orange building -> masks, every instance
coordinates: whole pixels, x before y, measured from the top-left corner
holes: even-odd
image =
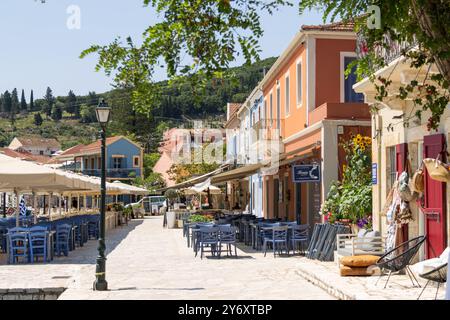
[[[263,193],[264,210],[265,217],[278,217],[313,224],[321,221],[319,213],[320,206],[329,189],[331,182],[338,179],[344,159],[344,153],[339,146],[340,139],[348,139],[351,135],[359,133],[370,135],[371,118],[368,105],[363,103],[364,99],[362,95],[353,91],[352,86],[356,81],[356,76],[352,74],[345,78],[344,71],[348,64],[355,59],[356,37],[351,24],[335,23],[327,25],[311,26],[304,25],[264,78],[259,85],[263,93],[265,119],[261,119],[270,130],[279,129],[280,158],[278,172],[264,176]],[[318,165],[321,179],[316,182],[294,182],[294,165]]]

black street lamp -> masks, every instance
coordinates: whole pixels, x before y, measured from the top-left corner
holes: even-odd
[[[96,279],[93,285],[93,289],[99,291],[103,291],[107,290],[107,285],[105,269],[106,262],[105,251],[105,226],[106,192],[106,127],[110,119],[111,110],[103,99],[101,99],[97,108],[96,109],[96,113],[97,119],[101,126],[101,195],[100,218],[100,230],[98,250],[98,256],[96,260],[96,274],[95,272]]]

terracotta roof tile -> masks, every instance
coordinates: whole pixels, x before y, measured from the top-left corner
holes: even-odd
[[[352,22],[345,22],[339,21],[341,22],[336,22],[328,24],[318,25],[302,25],[301,28],[302,31],[310,31],[314,30],[321,31],[342,31],[353,32],[354,30],[354,23]]]
[[[86,145],[80,148],[77,153],[93,153],[98,152],[98,154],[101,150],[101,140],[98,140],[88,145]],[[110,137],[106,138],[106,145],[108,145],[117,141],[124,137],[121,136],[113,136],[115,137]]]
[[[43,164],[47,163],[48,161],[52,159],[51,157],[42,155],[34,155],[28,152],[20,152],[7,148],[0,148],[0,153],[10,157],[16,158],[27,161],[31,161]]]
[[[60,149],[61,147],[60,143],[55,139],[53,138],[45,138],[38,136],[24,136],[22,137],[16,137],[24,147],[39,146],[44,146],[52,148]]]

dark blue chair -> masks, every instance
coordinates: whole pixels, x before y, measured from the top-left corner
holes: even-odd
[[[256,249],[259,250],[263,244],[264,242],[264,238],[270,238],[272,235],[271,229],[267,230],[263,228],[269,228],[281,225],[278,223],[259,222],[258,225],[257,229],[256,240],[257,244],[256,245]]]
[[[219,244],[219,228],[215,226],[212,226],[208,227],[200,227],[198,231],[198,238],[196,242],[196,257],[197,255],[198,250],[200,250],[200,254],[201,260],[203,257],[203,253],[206,252],[205,247],[210,247],[210,251],[213,256],[217,253],[217,248]]]
[[[39,257],[43,257],[43,262],[47,262],[48,253],[47,250],[47,246],[48,232],[45,230],[38,230],[44,227],[37,227],[39,228],[29,232],[28,237],[29,235],[29,242],[30,258],[31,262],[38,261]]]
[[[56,226],[56,237],[55,250],[56,254],[60,256],[62,252],[65,256],[68,256],[68,253],[70,249],[70,236],[72,228],[73,227],[69,224],[60,224]]]
[[[15,231],[13,232],[8,232],[7,236],[9,243],[9,263],[13,264],[18,263],[20,258],[25,259],[28,263],[30,259],[28,251],[29,247],[28,246],[28,232],[21,232]]]
[[[273,251],[274,257],[278,247],[278,251],[281,255],[281,247],[285,247],[284,248],[287,252],[289,255],[288,238],[288,226],[275,226],[267,229],[267,231],[271,230],[272,234],[272,236],[267,236],[267,233],[271,234],[269,233],[271,232],[266,232],[264,238],[263,248],[264,252],[264,256],[266,256],[267,248],[267,243],[271,243]]]
[[[97,239],[99,238],[100,220],[100,216],[98,215],[93,215],[95,216],[90,216],[88,219],[88,239],[94,238],[92,239]]]
[[[236,228],[232,226],[228,225],[220,225],[218,226],[219,232],[219,258],[220,258],[222,250],[223,243],[226,247],[227,256],[232,254],[231,245],[233,245],[235,250],[234,249],[236,258],[237,257],[236,238]]]
[[[307,249],[308,245],[309,237],[310,226],[307,224],[298,225],[296,224],[297,225],[292,225],[290,236],[290,241],[293,252],[295,255],[295,251],[298,246],[299,243],[300,245],[300,252],[305,252],[305,246]]]

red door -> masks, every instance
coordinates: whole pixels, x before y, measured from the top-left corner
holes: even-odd
[[[408,145],[407,143],[404,143],[396,145],[396,165],[397,175],[399,178],[401,174],[406,168],[406,164],[408,153]],[[400,242],[404,242],[408,240],[408,224],[404,224],[401,229],[402,235],[401,239],[402,241]]]
[[[427,236],[426,247],[426,252],[427,258],[432,258],[441,254],[446,246],[446,184],[432,179],[429,177],[428,173],[425,173],[425,189],[424,193],[425,209],[425,232]],[[445,162],[445,136],[442,134],[424,136],[424,158],[436,158],[439,153],[441,154],[441,160]]]

